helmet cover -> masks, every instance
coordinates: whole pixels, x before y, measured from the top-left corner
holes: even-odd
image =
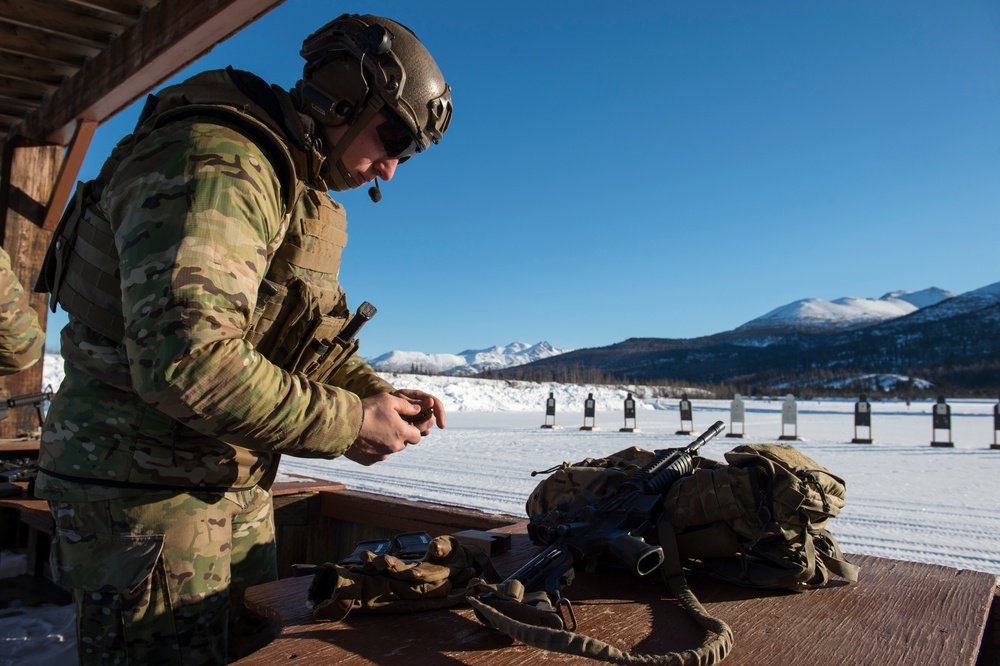
[[[449,126],[452,113],[451,88],[445,81],[434,59],[412,31],[399,23],[377,16],[344,14],[309,36],[303,43],[301,54],[306,61],[300,88],[306,111],[320,123],[326,125],[354,124],[361,116],[369,120],[379,110],[389,111],[411,132],[419,150],[427,149],[431,143],[438,143]]]

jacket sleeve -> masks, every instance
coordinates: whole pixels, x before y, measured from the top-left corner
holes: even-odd
[[[394,387],[378,375],[358,354],[353,354],[333,376],[330,380],[330,384],[343,387],[363,398],[380,393],[389,393],[395,391]]]
[[[7,253],[0,247],[0,375],[9,375],[30,367],[40,359],[44,351],[45,335],[39,324],[37,314],[31,306],[20,282],[11,267],[11,262]]]
[[[241,133],[225,126],[190,119],[169,124],[146,137],[120,166],[105,192],[104,203],[119,249],[123,306],[126,328],[124,343],[134,389],[144,401],[197,431],[245,448],[311,457],[333,457],[343,454],[357,437],[362,421],[361,398],[353,391],[313,382],[275,366],[243,340],[269,259],[281,242],[286,226],[279,181],[264,153]]]

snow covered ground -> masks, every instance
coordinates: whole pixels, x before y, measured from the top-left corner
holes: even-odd
[[[993,450],[995,401],[951,401],[953,448],[930,447],[931,440],[949,441],[948,431],[932,431],[931,401],[872,401],[872,444],[854,444],[854,400],[797,400],[797,427],[782,426],[783,396],[768,400],[744,399],[745,409],[744,439],[719,436],[701,450],[704,456],[721,460],[727,450],[742,443],[776,441],[781,434],[798,434],[801,440],[792,444],[847,481],[847,506],[830,527],[845,551],[985,571],[1000,575],[1000,450]],[[529,474],[560,463],[613,452],[634,445],[649,449],[683,446],[694,437],[674,434],[682,427],[677,398],[637,401],[637,433],[623,433],[625,389],[407,375],[386,375],[395,386],[420,388],[439,395],[447,407],[447,426],[377,466],[362,467],[345,460],[329,461],[283,458],[282,472],[342,481],[351,488],[410,498],[458,504],[497,513],[523,514],[525,500],[539,479]],[[721,419],[730,428],[730,401],[692,398],[694,427],[697,433]],[[596,400],[598,431],[582,431],[584,402],[590,392]],[[556,398],[556,430],[545,429],[545,400],[551,390]],[[861,427],[857,435],[867,439],[870,430]]]
[[[951,400],[953,448],[930,447],[931,440],[948,441],[948,431],[932,431],[931,402],[872,401],[872,445],[850,443],[855,436],[852,400],[798,400],[797,426],[782,425],[783,395],[771,399],[745,400],[745,410],[744,439],[718,437],[701,450],[708,457],[721,459],[725,451],[742,443],[775,441],[781,433],[801,436],[795,446],[847,481],[847,507],[829,526],[846,553],[866,554],[1000,574],[1000,450],[989,449],[994,440],[993,401]],[[440,376],[386,375],[396,387],[420,388],[440,396],[447,408],[447,426],[381,464],[364,468],[344,459],[329,461],[283,458],[281,472],[341,481],[351,488],[409,498],[457,504],[493,512],[521,515],[526,497],[539,479],[529,475],[562,462],[610,453],[634,445],[651,449],[685,445],[694,437],[675,434],[681,425],[677,398],[637,400],[637,433],[621,433],[626,388],[537,384]],[[72,629],[65,612],[33,610],[19,614],[0,611],[0,664],[72,664]],[[694,429],[698,433],[719,419],[730,427],[730,400],[701,399],[692,393]],[[592,393],[596,403],[596,431],[581,431],[585,400]],[[551,391],[557,402],[556,429],[544,429],[545,401]],[[59,386],[58,357],[47,359],[46,382]],[[628,387],[642,397],[642,387]]]

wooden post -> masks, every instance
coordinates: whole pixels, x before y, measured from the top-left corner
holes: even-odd
[[[64,147],[55,145],[40,145],[15,138],[5,143],[0,164],[0,239],[4,248],[10,256],[13,270],[21,282],[44,330],[47,322],[47,295],[32,293],[38,275],[51,232],[42,228],[63,158]],[[26,370],[0,379],[0,393],[7,398],[39,392],[42,388],[43,360]],[[39,426],[35,410],[31,408],[11,409],[8,419],[0,422],[0,438],[12,438],[37,432]]]

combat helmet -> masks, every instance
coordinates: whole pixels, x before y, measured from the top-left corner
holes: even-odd
[[[343,14],[305,39],[300,53],[306,62],[298,90],[304,110],[320,124],[331,126],[348,125],[347,131],[327,156],[328,185],[337,190],[350,189],[352,180],[340,161],[344,152],[363,127],[379,112],[398,122],[401,131],[393,140],[382,137],[390,154],[404,162],[413,154],[439,142],[449,125],[452,113],[451,89],[431,55],[411,30],[393,20],[371,15]]]

